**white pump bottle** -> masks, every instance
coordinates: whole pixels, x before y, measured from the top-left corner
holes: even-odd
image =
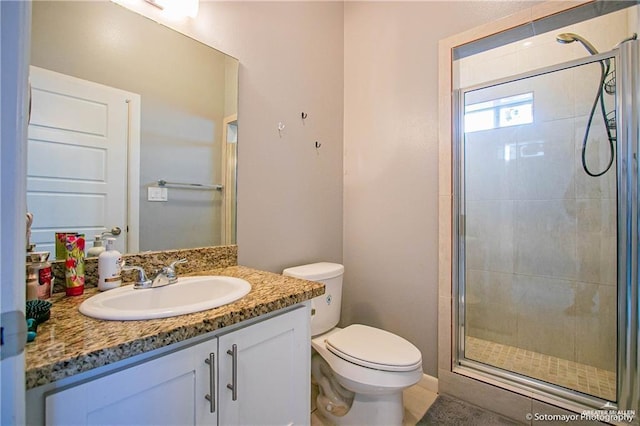
[[[99,273],[98,288],[100,291],[104,291],[118,287],[122,284],[121,272],[122,268],[122,260],[121,253],[114,248],[115,238],[106,238],[106,250],[98,255],[98,275]]]

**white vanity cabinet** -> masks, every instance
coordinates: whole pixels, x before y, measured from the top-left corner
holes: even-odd
[[[99,424],[122,425],[271,425],[308,424],[310,396],[310,355],[309,306],[305,304],[290,311],[228,331],[224,329],[205,340],[153,358],[77,384],[41,391],[36,398],[32,389],[27,393],[27,404],[44,403],[44,423],[54,425]],[[35,408],[27,406],[28,411]]]
[[[208,365],[202,361],[209,358],[209,352],[215,356],[217,341],[213,339],[108,375],[51,394],[45,397],[45,417],[47,425],[92,425],[97,424],[128,425],[217,425],[217,413],[210,413],[206,406],[208,402],[202,397],[208,393]]]
[[[292,312],[219,337],[218,351],[219,379],[219,425],[299,425],[308,424],[310,420],[310,329],[293,326],[303,322],[309,327],[309,310],[299,309]]]

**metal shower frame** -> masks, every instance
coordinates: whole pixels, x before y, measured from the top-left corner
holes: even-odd
[[[611,51],[454,91],[453,102],[453,141],[454,145],[453,172],[453,288],[454,348],[452,352],[453,372],[498,385],[522,393],[544,394],[547,401],[576,410],[585,409],[607,409],[636,410],[636,414],[640,415],[638,404],[640,397],[640,352],[637,347],[640,330],[640,309],[638,283],[639,278],[638,265],[640,230],[639,202],[640,178],[638,171],[638,156],[640,137],[640,41],[635,40],[624,43]],[[611,58],[615,60],[618,85],[616,97],[617,135],[616,149],[618,250],[617,297],[617,401],[609,401],[471,360],[464,358],[465,315],[465,283],[463,269],[465,264],[464,169],[463,133],[464,93],[600,61]]]

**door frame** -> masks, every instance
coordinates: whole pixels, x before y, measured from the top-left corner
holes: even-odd
[[[233,168],[229,166],[230,144],[228,141],[228,128],[231,123],[237,123],[237,114],[233,114],[228,116],[224,117],[222,125],[221,158],[221,165],[223,188],[223,203],[221,223],[221,244],[228,245],[232,245],[236,243],[236,233],[234,232],[236,219],[236,212],[234,206],[236,205],[237,197],[235,189],[230,191],[230,182],[235,188],[237,181],[237,139],[235,148],[236,164]]]
[[[128,107],[127,158],[127,192],[126,199],[127,203],[126,212],[126,228],[122,231],[126,233],[127,248],[127,252],[131,253],[135,253],[139,252],[140,223],[140,147],[141,125],[141,95],[131,93],[127,103]]]
[[[2,314],[13,311],[24,315],[25,299],[25,272],[26,228],[26,158],[27,128],[29,101],[28,82],[31,32],[31,2],[9,2],[1,1],[0,6],[0,53],[3,62],[0,69],[1,115],[0,129],[2,141],[0,152],[0,206],[0,275],[0,302]],[[24,351],[0,361],[0,424],[25,424],[25,415]],[[15,328],[3,323],[3,335],[17,333],[17,323]]]

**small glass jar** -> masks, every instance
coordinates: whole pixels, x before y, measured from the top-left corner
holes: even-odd
[[[51,264],[48,260],[51,252],[30,252],[31,264],[28,277],[33,278],[34,275],[37,280],[36,295],[38,299],[43,300],[49,299],[51,297],[52,287],[52,269]],[[26,285],[29,286],[29,281]]]

